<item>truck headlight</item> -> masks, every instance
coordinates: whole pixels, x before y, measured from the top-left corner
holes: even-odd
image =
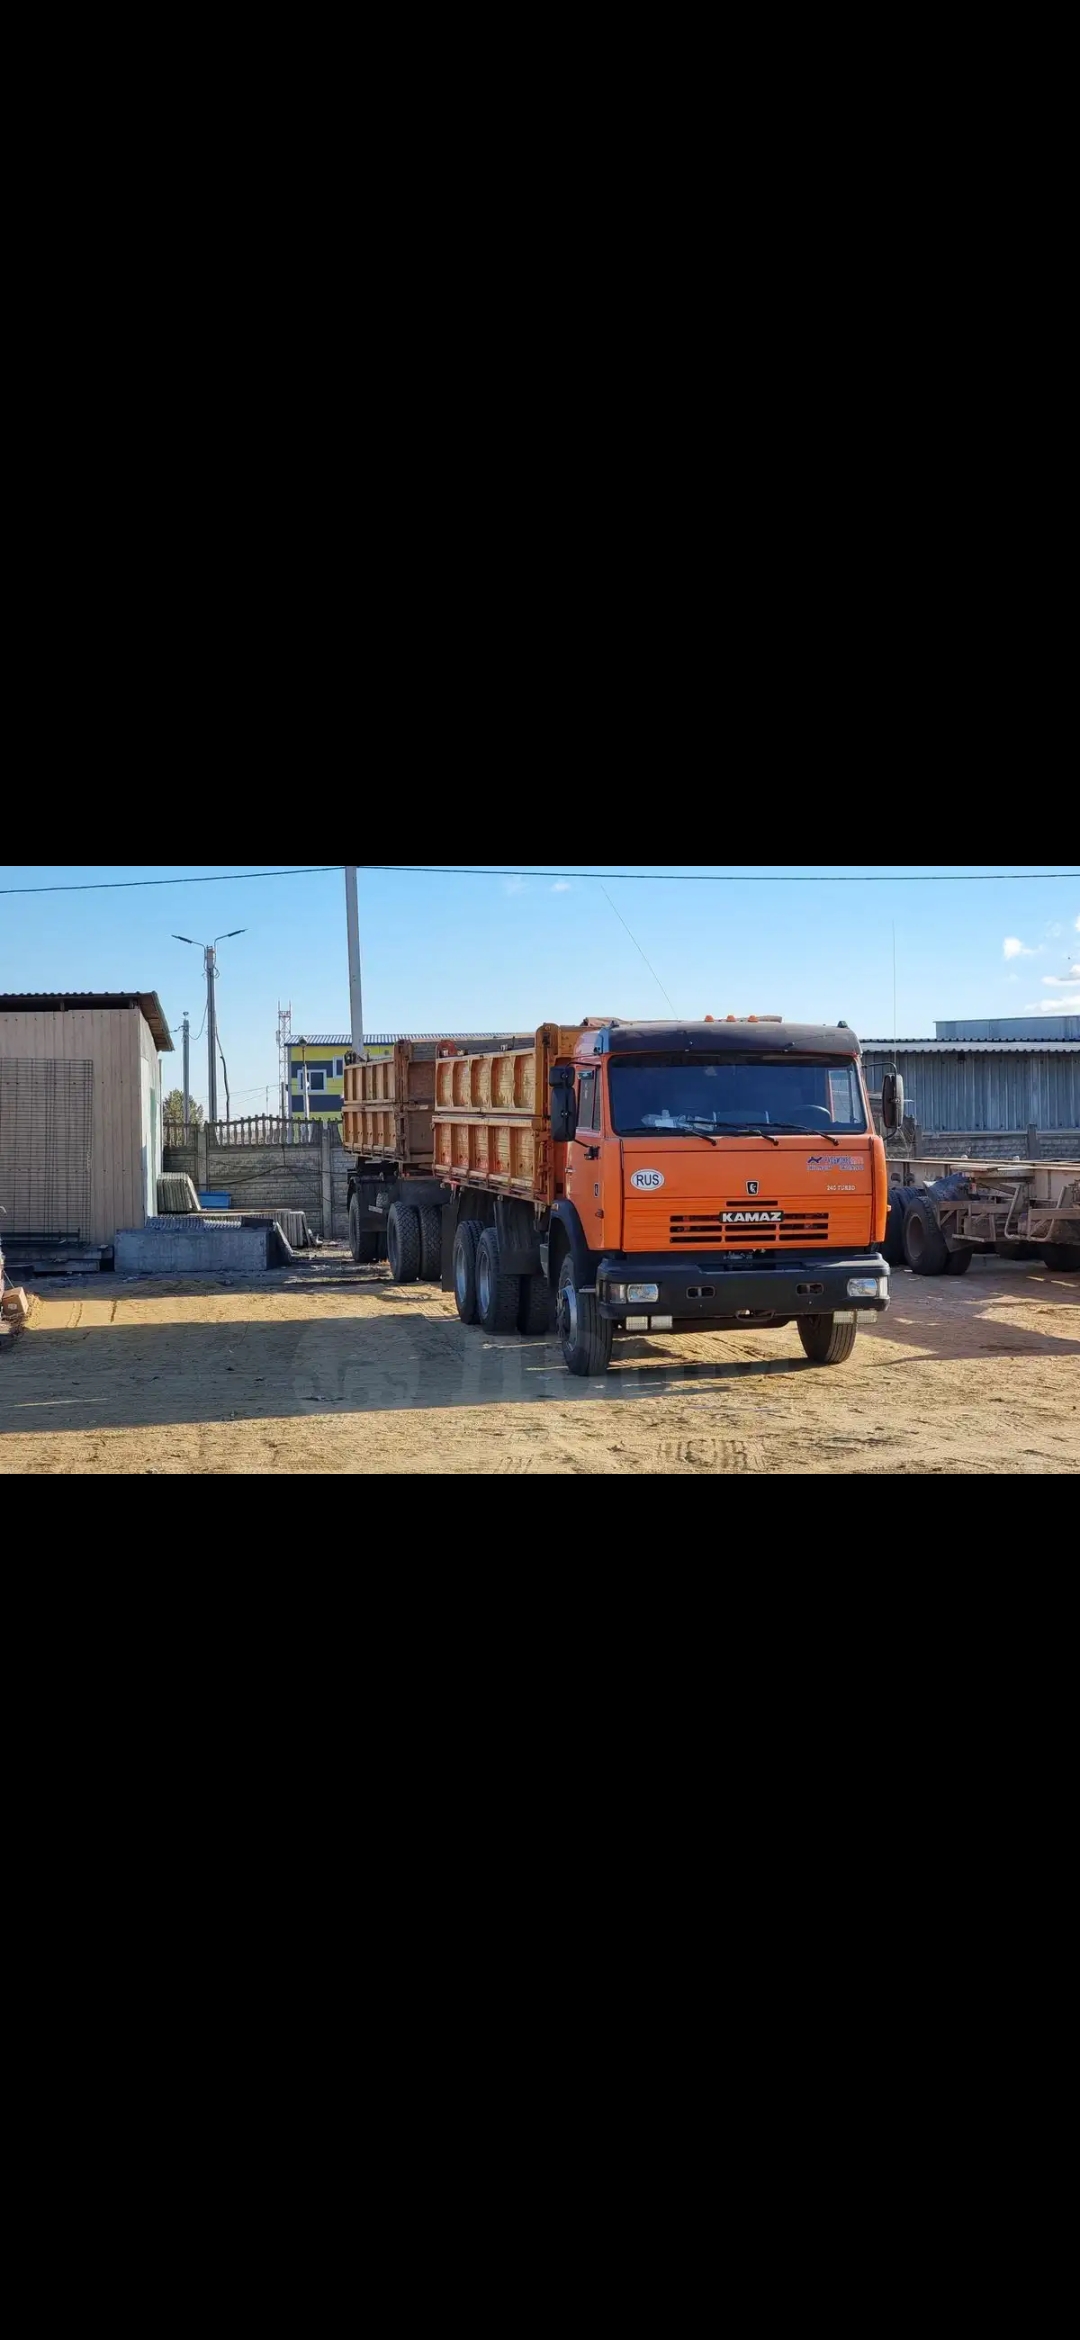
[[[848,1280],[847,1292],[850,1299],[868,1299],[872,1300],[889,1295],[887,1280],[876,1277],[860,1277]]]
[[[654,1283],[632,1283],[627,1288],[627,1298],[630,1303],[642,1304],[652,1304],[659,1301],[659,1286]]]

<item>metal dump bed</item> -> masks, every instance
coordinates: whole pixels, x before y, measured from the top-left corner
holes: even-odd
[[[449,1043],[442,1045],[437,1062],[434,1131],[435,1172],[449,1183],[548,1204],[554,1199],[549,1082],[555,1064],[571,1061],[582,1029],[545,1025],[527,1045],[519,1042],[482,1054],[466,1055]]]

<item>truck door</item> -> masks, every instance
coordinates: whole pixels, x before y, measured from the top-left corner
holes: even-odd
[[[589,1250],[600,1251],[605,1245],[604,1217],[602,1201],[601,1113],[599,1069],[583,1068],[579,1077],[577,1135],[567,1151],[566,1196],[575,1204]]]

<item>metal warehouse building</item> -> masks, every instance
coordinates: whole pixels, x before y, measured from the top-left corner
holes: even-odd
[[[156,1208],[156,1183],[161,1167],[161,1054],[174,1046],[156,993],[121,994],[0,995],[0,1196],[2,1237],[63,1237],[87,1245],[110,1245],[119,1229],[140,1228]]]
[[[895,1064],[904,1078],[907,1116],[917,1127],[917,1149],[929,1154],[964,1150],[985,1157],[997,1152],[1041,1158],[1071,1159],[1080,1155],[1080,1017],[1043,1016],[1030,1019],[979,1020],[938,1023],[936,1039],[864,1040],[862,1049],[870,1091],[880,1091],[883,1075]]]

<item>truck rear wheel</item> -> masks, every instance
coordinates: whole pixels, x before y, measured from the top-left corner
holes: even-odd
[[[419,1213],[421,1257],[420,1280],[430,1283],[441,1283],[442,1269],[442,1211],[437,1205],[423,1208]]]
[[[410,1285],[419,1280],[421,1249],[420,1213],[413,1207],[394,1203],[389,1213],[387,1233],[388,1255],[392,1280],[403,1285]]]
[[[521,1278],[521,1299],[518,1318],[518,1328],[524,1337],[543,1337],[549,1332],[551,1319],[551,1299],[547,1278],[541,1274]]]
[[[798,1319],[799,1335],[807,1358],[813,1364],[821,1366],[835,1366],[846,1362],[854,1351],[858,1329],[857,1322],[837,1323],[835,1315],[806,1315]]]
[[[588,1378],[607,1372],[611,1359],[614,1335],[614,1324],[600,1316],[595,1295],[579,1294],[576,1288],[572,1256],[567,1256],[563,1264],[559,1282],[557,1327],[564,1360],[570,1373],[576,1377]]]
[[[945,1272],[949,1275],[955,1277],[961,1276],[967,1273],[971,1266],[974,1254],[970,1249],[950,1252],[947,1259]]]
[[[1056,1272],[1075,1273],[1080,1271],[1080,1245],[1051,1244],[1042,1246],[1042,1257],[1047,1267]]]
[[[520,1297],[520,1277],[502,1274],[499,1238],[495,1228],[490,1227],[483,1231],[477,1251],[476,1270],[478,1318],[485,1331],[495,1334],[516,1331]]]
[[[349,1204],[349,1239],[352,1256],[356,1264],[374,1264],[379,1258],[380,1239],[378,1234],[361,1231],[359,1199],[355,1194]]]
[[[477,1298],[476,1258],[481,1228],[476,1220],[465,1220],[458,1227],[455,1238],[453,1264],[454,1291],[458,1316],[464,1324],[470,1325],[476,1323],[478,1310]]]
[[[917,1276],[935,1276],[945,1272],[949,1256],[932,1201],[917,1193],[909,1202],[904,1217],[904,1247],[907,1264]]]

